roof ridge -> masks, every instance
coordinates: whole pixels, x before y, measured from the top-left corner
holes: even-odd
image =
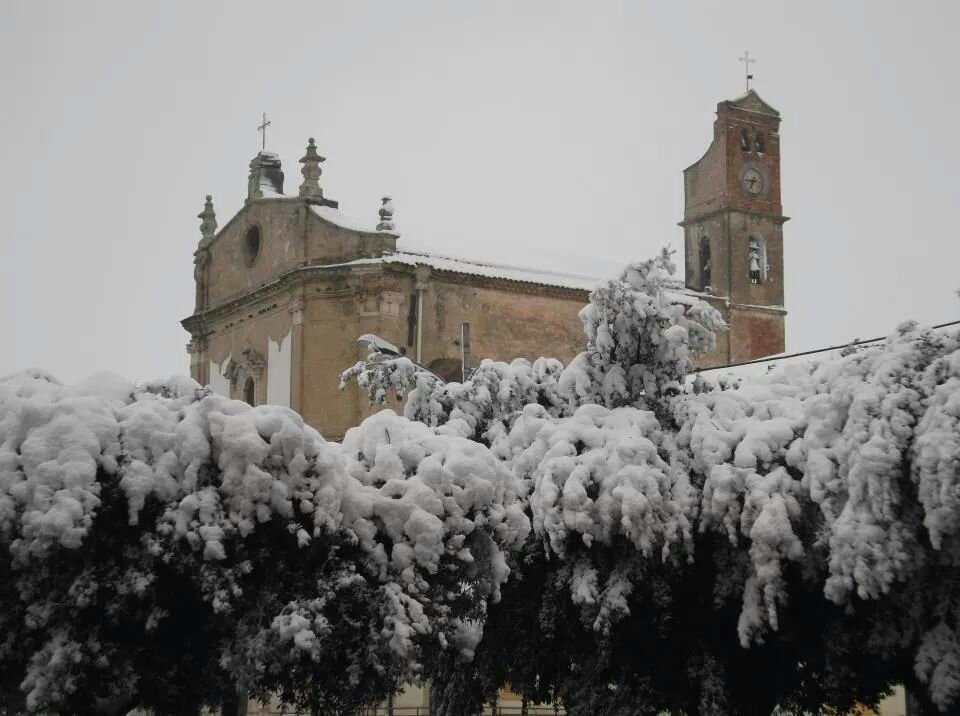
[[[420,250],[412,250],[405,249],[396,251],[394,255],[399,254],[405,254],[446,260],[497,269],[503,269],[530,272],[556,276],[601,281],[599,277],[589,275],[550,270],[527,266],[523,266],[499,263],[488,261],[438,254]]]

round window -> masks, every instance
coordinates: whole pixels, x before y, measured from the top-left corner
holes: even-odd
[[[252,265],[256,260],[260,252],[261,246],[261,232],[259,227],[254,225],[247,230],[244,241],[244,252],[247,265]]]

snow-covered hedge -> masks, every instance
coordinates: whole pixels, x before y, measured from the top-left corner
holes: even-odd
[[[733,595],[739,595],[738,639],[744,649],[777,637],[781,607],[814,595],[845,610],[856,610],[872,600],[896,615],[896,621],[872,624],[868,638],[878,660],[908,658],[936,704],[945,709],[960,700],[960,633],[955,625],[960,614],[960,540],[960,334],[931,331],[906,323],[881,346],[823,362],[783,368],[731,390],[690,391],[674,398],[664,422],[654,412],[630,406],[612,408],[585,402],[570,416],[553,416],[536,404],[527,407],[508,431],[497,434],[490,447],[528,484],[534,534],[567,568],[557,568],[572,601],[599,633],[607,633],[630,614],[631,593],[646,588],[616,565],[632,565],[638,555],[661,574],[685,575],[697,561],[719,559],[714,535],[728,542],[730,551],[746,568],[713,575],[718,610]]]
[[[346,711],[387,693],[403,680],[443,674],[438,713],[466,713],[507,678],[523,693],[562,695],[574,715],[682,709],[688,713],[769,713],[776,702],[812,709],[875,700],[892,681],[905,681],[944,711],[960,701],[960,335],[903,325],[884,344],[821,362],[783,368],[728,390],[686,381],[694,356],[711,349],[721,318],[709,305],[665,290],[672,263],[666,253],[597,289],[583,313],[587,349],[565,368],[554,360],[484,362],[468,382],[443,384],[403,358],[359,364],[348,372],[378,401],[390,390],[409,391],[404,418],[385,410],[348,432],[341,445],[329,444],[287,408],[251,407],[213,395],[185,378],[138,386],[105,375],[72,387],[37,372],[0,379],[0,709],[119,713],[136,702],[168,713],[226,700],[238,690],[280,692],[285,700],[331,712]],[[495,644],[483,638],[492,619]],[[459,667],[474,656],[482,667]]]
[[[553,361],[482,364],[471,380],[443,385],[408,366],[407,378],[392,387],[416,385],[407,398],[406,415],[432,425],[466,423],[468,436],[485,444],[525,485],[534,537],[520,563],[546,565],[550,590],[560,587],[593,637],[577,634],[560,605],[546,597],[538,612],[526,612],[549,633],[568,631],[568,642],[549,646],[561,649],[592,643],[555,687],[575,713],[588,713],[640,695],[654,707],[699,709],[701,713],[737,712],[733,698],[777,658],[783,661],[767,682],[749,685],[758,702],[850,706],[856,699],[873,700],[893,681],[909,682],[944,710],[960,702],[960,551],[960,335],[903,324],[884,344],[819,362],[787,366],[729,389],[686,381],[694,357],[711,350],[722,320],[706,303],[666,291],[664,280],[674,269],[666,252],[596,289],[582,313],[587,348],[564,369]],[[677,668],[633,657],[617,637],[635,632],[662,635]],[[366,385],[383,384],[391,361],[364,367]],[[689,652],[690,624],[702,623],[704,611],[713,615]],[[689,589],[703,590],[710,598],[687,607]],[[510,660],[510,642],[489,646]],[[531,693],[543,693],[539,675],[529,683]]]
[[[437,431],[384,412],[349,433],[342,447],[327,442],[290,409],[250,405],[211,394],[187,378],[139,386],[108,375],[67,387],[45,374],[33,372],[0,379],[0,687],[0,709],[120,712],[135,703],[176,712],[227,698],[235,685],[256,693],[276,688],[291,700],[360,705],[419,675],[423,659],[435,650],[456,649],[468,656],[479,637],[476,616],[509,575],[509,551],[524,541],[530,524],[519,504],[524,486],[485,450],[447,428]]]

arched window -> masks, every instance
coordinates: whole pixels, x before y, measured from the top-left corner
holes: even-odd
[[[741,128],[741,147],[743,151],[749,151],[751,147],[751,143],[748,128]]]
[[[255,384],[252,377],[247,377],[247,378],[244,384],[243,393],[243,398],[245,402],[252,406],[256,406],[255,391]]]
[[[749,237],[748,274],[752,284],[759,284],[767,281],[768,268],[765,241],[760,235],[754,234]]]
[[[711,258],[710,239],[706,236],[701,236],[699,244],[700,272],[700,289],[706,291],[712,286],[711,279]]]
[[[762,132],[757,132],[755,138],[755,151],[762,154],[765,151],[764,136]]]

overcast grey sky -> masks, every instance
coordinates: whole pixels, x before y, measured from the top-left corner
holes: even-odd
[[[327,158],[322,185],[347,215],[374,223],[380,195],[394,195],[401,247],[604,276],[668,243],[682,251],[682,171],[709,146],[716,103],[743,92],[742,50],[757,57],[755,89],[782,113],[782,175],[785,235],[788,350],[799,350],[887,333],[904,317],[932,323],[960,318],[960,240],[951,219],[958,197],[959,2],[638,2],[445,2],[312,0],[308,2],[59,2],[6,0],[0,30],[0,217],[0,374],[37,365],[70,382],[103,368],[141,379],[189,371],[180,322],[193,308],[192,256],[204,194],[212,192],[221,226],[243,204],[248,161],[259,149],[258,119],[265,110],[273,121],[267,147],[281,154],[289,188],[300,182],[298,159],[310,135]]]

